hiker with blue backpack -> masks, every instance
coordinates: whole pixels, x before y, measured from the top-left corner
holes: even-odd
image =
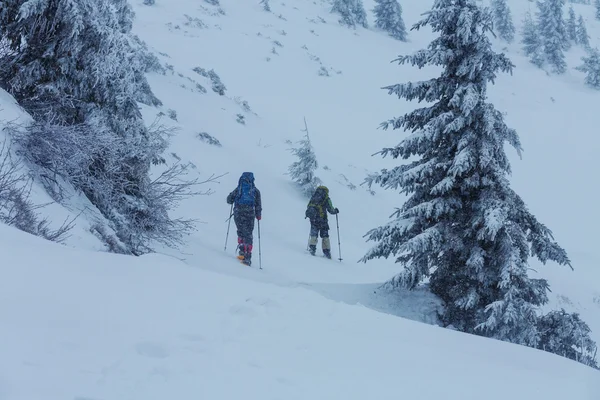
[[[261,220],[262,205],[260,192],[256,187],[254,183],[254,176],[252,172],[244,172],[239,179],[238,185],[227,197],[227,203],[232,205],[233,209],[233,217],[237,229],[239,256],[237,257],[245,264],[250,266],[252,253],[253,243],[254,219]]]

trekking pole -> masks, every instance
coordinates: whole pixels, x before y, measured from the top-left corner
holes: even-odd
[[[231,205],[230,214],[228,220],[228,226],[227,231],[225,244],[224,249],[225,252],[226,250],[227,245],[228,241],[228,238],[230,227],[231,218],[233,214],[233,204]]]
[[[338,241],[339,255],[339,259],[340,263],[342,261],[341,254],[341,247],[339,229],[339,224],[338,215],[336,212],[336,219],[337,233]]]
[[[260,220],[257,221],[258,225],[258,234],[259,252],[259,269],[263,270],[262,269],[262,265],[261,248],[261,244],[260,227]]]

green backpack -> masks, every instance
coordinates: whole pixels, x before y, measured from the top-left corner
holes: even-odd
[[[328,188],[324,186],[319,186],[314,193],[311,198],[308,205],[305,213],[305,217],[313,220],[319,218],[326,218],[326,203],[329,199],[328,192]]]

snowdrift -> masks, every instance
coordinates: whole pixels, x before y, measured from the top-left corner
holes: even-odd
[[[220,399],[396,399],[402,395],[415,399],[529,399],[533,398],[595,400],[600,392],[598,372],[575,362],[543,352],[447,330],[379,313],[368,309],[328,300],[306,288],[265,284],[219,274],[188,266],[165,255],[150,255],[137,258],[73,249],[41,240],[6,226],[0,226],[0,251],[4,258],[0,268],[1,318],[0,398],[13,400],[52,399],[160,399],[185,398]],[[227,262],[222,255],[207,257],[206,264]],[[255,275],[267,273],[252,269]]]

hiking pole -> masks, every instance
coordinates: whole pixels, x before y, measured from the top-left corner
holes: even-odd
[[[259,252],[259,269],[263,270],[262,269],[262,265],[261,250],[261,244],[260,227],[260,220],[257,221],[258,225],[258,234]]]
[[[233,205],[232,203],[230,211],[230,215],[228,219],[228,226],[227,231],[225,244],[224,249],[225,252],[226,250],[226,249],[228,241],[228,237],[230,228],[230,224],[233,213]]]
[[[339,259],[340,263],[342,261],[341,254],[341,247],[339,229],[339,224],[338,215],[336,212],[336,219],[337,233],[338,241],[339,255]]]

